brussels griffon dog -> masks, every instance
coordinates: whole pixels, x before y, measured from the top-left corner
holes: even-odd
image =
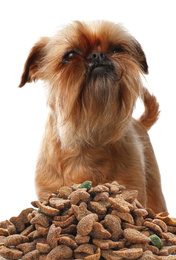
[[[161,188],[161,183],[159,171],[152,146],[147,132],[156,121],[159,114],[159,106],[154,96],[150,94],[141,81],[141,74],[148,74],[148,67],[145,55],[140,44],[124,29],[120,25],[105,21],[100,21],[83,23],[76,21],[59,32],[53,37],[43,37],[33,47],[27,59],[19,87],[23,87],[26,83],[40,79],[46,82],[47,94],[47,102],[50,109],[37,163],[35,181],[38,198],[42,201],[46,199],[48,193],[56,193],[60,186],[81,183],[86,180],[91,180],[94,186],[101,183],[116,181],[130,189],[138,190],[139,200],[144,207],[150,207],[156,212],[166,211],[166,207]],[[144,101],[145,113],[137,121],[131,116],[138,96]]]

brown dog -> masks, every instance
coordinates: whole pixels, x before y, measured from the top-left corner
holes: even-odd
[[[50,110],[36,168],[36,188],[39,200],[45,200],[48,193],[55,193],[60,186],[91,180],[95,185],[116,180],[130,189],[137,189],[139,193],[139,200],[144,206],[152,208],[156,212],[166,211],[166,207],[161,188],[160,176],[154,153],[147,132],[156,121],[159,114],[159,106],[155,98],[142,85],[140,74],[149,72],[145,55],[139,43],[120,26],[111,22],[99,21],[98,22],[88,23],[75,22],[62,30],[52,38],[45,37],[40,39],[32,49],[26,62],[20,85],[21,88],[25,83],[40,79],[47,83],[47,100]],[[135,103],[139,96],[144,102],[145,111],[139,120],[132,119],[132,114]]]

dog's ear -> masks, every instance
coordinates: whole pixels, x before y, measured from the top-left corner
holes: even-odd
[[[49,38],[47,37],[43,37],[37,42],[31,50],[27,59],[24,66],[24,70],[22,75],[20,84],[19,86],[20,88],[24,86],[27,82],[31,82],[41,78],[41,76],[39,72],[39,67],[40,69],[42,65],[42,61],[46,54],[45,46],[46,46],[49,40]]]
[[[140,66],[142,70],[145,74],[148,74],[148,66],[145,54],[141,46],[137,40],[133,39],[132,42],[134,49],[133,54],[135,58]]]

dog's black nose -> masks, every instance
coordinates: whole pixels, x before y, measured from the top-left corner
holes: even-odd
[[[90,57],[90,61],[97,64],[101,64],[106,58],[106,54],[102,52],[95,52],[91,54]]]

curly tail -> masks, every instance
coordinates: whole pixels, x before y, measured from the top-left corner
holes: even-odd
[[[159,103],[157,101],[155,96],[150,94],[148,90],[145,88],[144,87],[144,91],[142,99],[144,103],[145,109],[144,113],[142,115],[139,119],[139,122],[147,129],[145,130],[149,130],[158,119],[160,113],[159,108]]]

